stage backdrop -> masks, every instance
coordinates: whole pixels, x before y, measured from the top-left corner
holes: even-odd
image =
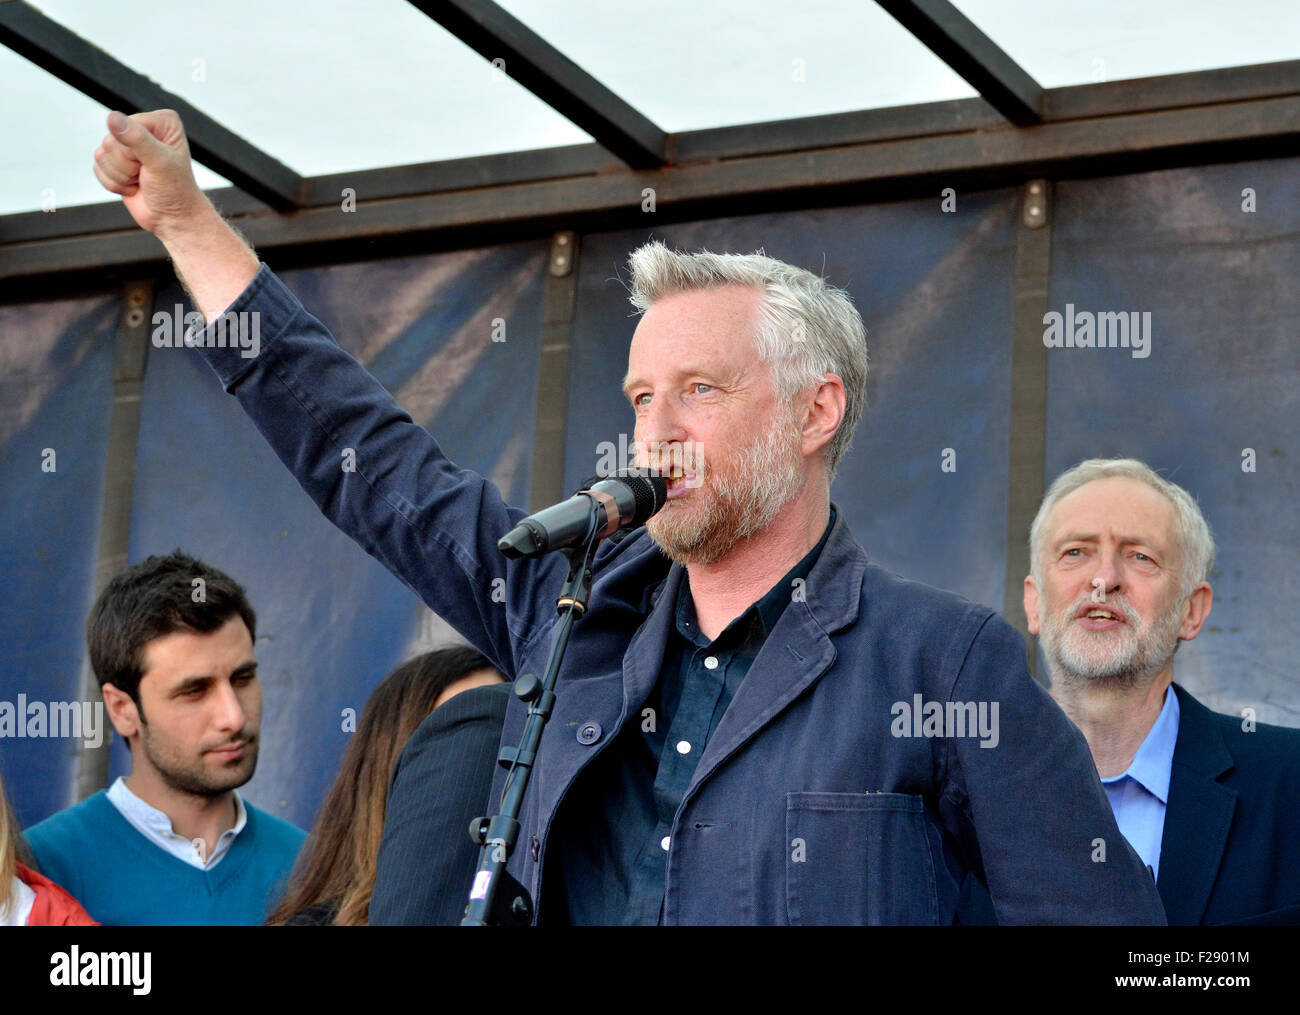
[[[120,310],[117,293],[99,297],[0,307],[0,478],[4,492],[0,523],[0,725],[0,773],[21,821],[42,817],[64,806],[72,789],[82,740],[71,737],[27,736],[33,733],[49,734],[47,714],[39,727],[24,720],[46,714],[49,702],[77,702],[85,649],[84,622],[91,604],[113,382],[114,335]]]
[[[1279,160],[1056,184],[1048,306],[1062,314],[1136,312],[1150,355],[1127,349],[1048,349],[1045,483],[1083,457],[1138,456],[1185,486],[1199,499],[1218,540],[1214,612],[1203,634],[1176,657],[1176,678],[1221,711],[1255,708],[1259,720],[1300,726],[1299,632],[1285,620],[1300,611],[1296,505],[1300,362],[1300,161]],[[832,496],[874,562],[997,608],[1024,575],[1006,573],[1014,264],[1019,196],[1010,189],[958,195],[955,212],[934,199],[715,220],[581,236],[567,403],[542,408],[566,416],[565,490],[574,489],[612,448],[630,445],[632,416],[619,391],[635,317],[626,297],[626,255],[648,237],[686,248],[765,252],[815,270],[850,292],[866,320],[871,361],[866,414]],[[181,546],[244,582],[260,617],[257,650],[264,682],[263,751],[250,800],[307,827],[348,742],[342,720],[402,658],[455,637],[402,585],[326,523],[202,363],[186,350],[150,349],[144,384],[129,554],[131,562]],[[0,701],[71,699],[77,694],[103,484],[118,295],[0,308],[0,354],[5,362],[0,447],[8,496],[0,528],[0,630],[7,642]],[[491,476],[514,503],[526,504],[531,479],[547,244],[535,243],[284,273],[285,281],[458,461]],[[77,745],[64,740],[0,739],[4,778],[24,824],[40,819],[71,799]],[[41,472],[42,451],[57,450],[57,472]],[[170,309],[182,296],[161,290],[154,306]],[[124,770],[119,743],[111,774]]]

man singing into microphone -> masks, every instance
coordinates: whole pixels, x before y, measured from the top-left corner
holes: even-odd
[[[651,243],[630,256],[633,302],[644,313],[631,343],[625,387],[642,464],[672,468],[667,505],[640,532],[599,549],[589,612],[573,632],[509,868],[532,894],[539,923],[952,923],[967,872],[987,885],[1000,923],[1162,923],[1155,884],[1117,829],[1082,736],[1027,672],[1022,639],[990,610],[875,568],[829,501],[829,487],[863,408],[867,360],[863,324],[847,297],[808,272],[759,255],[677,254]],[[556,554],[507,560],[495,543],[522,518],[484,478],[455,466],[365,370],[347,355],[221,219],[194,183],[183,128],[173,112],[112,116],[94,171],[143,227],[160,237],[208,324],[225,311],[261,315],[258,354],[198,342],[199,350],[321,510],[508,674],[543,673],[565,564]],[[517,743],[525,707],[512,701],[502,742]],[[356,449],[356,472],[338,468],[342,447]],[[504,579],[505,603],[492,599]]]

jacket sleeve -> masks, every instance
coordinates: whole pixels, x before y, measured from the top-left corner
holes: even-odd
[[[16,869],[18,877],[34,891],[36,897],[28,921],[28,926],[100,926],[87,912],[80,903],[59,885],[18,862]]]
[[[51,830],[58,822],[47,819],[23,831],[23,837],[32,861],[30,870],[58,885],[78,899],[85,895],[77,853],[66,847],[69,837]]]
[[[449,461],[437,443],[356,360],[337,345],[325,327],[309,314],[265,264],[226,314],[259,314],[257,347],[217,346],[211,327],[195,345],[297,481],[326,516],[508,674],[517,673],[517,653],[554,615],[554,599],[563,577],[557,556],[510,562],[496,549],[496,541],[525,514],[504,504],[498,490],[484,478]]]
[[[1003,619],[991,614],[973,639],[950,694],[950,701],[987,702],[993,737],[953,737],[948,742],[948,773],[944,793],[947,802],[966,816],[973,828],[998,924],[1165,924],[1165,916],[1153,878],[1118,829],[1084,737],[1046,692],[1028,674],[1023,640]]]
[[[468,834],[471,819],[495,811],[489,804],[489,791],[510,688],[504,684],[470,689],[451,698],[427,717],[402,751],[391,779],[369,913],[369,925],[455,925],[464,913],[479,853]]]

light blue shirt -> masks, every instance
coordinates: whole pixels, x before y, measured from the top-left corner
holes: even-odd
[[[245,827],[247,820],[245,807],[238,793],[233,791],[236,809],[236,821],[233,827],[222,833],[210,856],[205,857],[195,841],[175,833],[170,819],[165,813],[150,805],[129,790],[122,777],[118,777],[106,794],[109,801],[115,806],[125,819],[151,842],[169,854],[201,870],[209,870],[215,867],[226,854],[237,836]]]
[[[1126,771],[1117,776],[1101,780],[1120,831],[1142,860],[1158,878],[1163,828],[1180,714],[1177,696],[1171,685],[1166,691],[1162,709]]]

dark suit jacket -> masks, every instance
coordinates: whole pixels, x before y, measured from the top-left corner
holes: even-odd
[[[480,851],[468,837],[470,821],[489,812],[488,796],[511,684],[503,683],[470,689],[450,698],[423,721],[402,751],[391,778],[375,884],[369,911],[369,925],[457,925],[463,914]]]
[[[1180,712],[1162,840],[1158,884],[1169,925],[1300,924],[1300,730],[1257,723],[1252,732],[1243,731],[1243,717],[1214,713],[1175,683]],[[995,924],[989,895],[972,875],[962,884],[961,922]]]
[[[1249,923],[1270,924],[1300,924],[1300,730],[1257,723],[1253,732],[1243,731],[1243,717],[1214,713],[1175,683],[1180,709],[1179,731],[1174,754],[1157,885],[1170,925]]]

